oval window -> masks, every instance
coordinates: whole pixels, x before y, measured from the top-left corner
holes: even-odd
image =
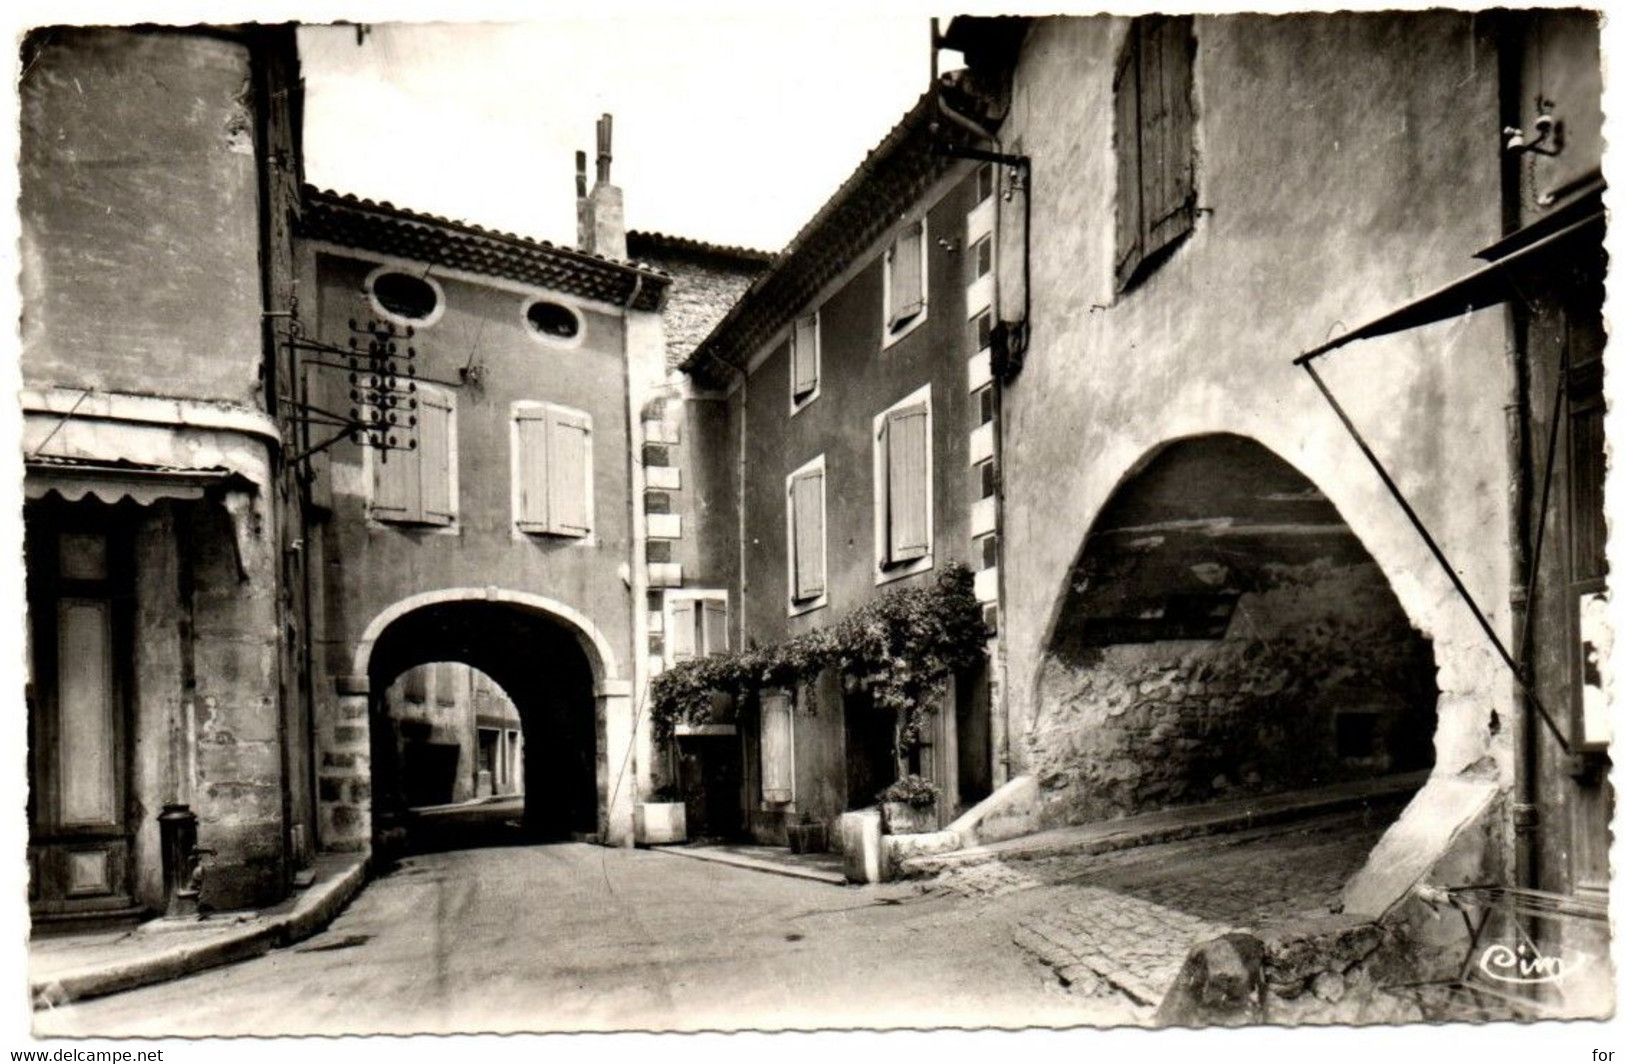
[[[531,303],[526,311],[526,318],[532,328],[542,336],[555,339],[568,340],[576,338],[579,334],[581,326],[580,320],[574,311],[562,304],[545,301]]]
[[[378,275],[373,281],[371,288],[372,296],[384,310],[401,318],[414,321],[422,321],[431,317],[438,306],[439,296],[435,287],[424,279],[402,272],[389,272]]]

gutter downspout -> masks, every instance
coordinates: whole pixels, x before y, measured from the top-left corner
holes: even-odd
[[[996,606],[1000,630],[1004,624],[1007,595],[1004,457],[1004,372],[990,373],[993,408],[993,446],[995,526]],[[996,632],[996,646],[991,665],[998,692],[997,712],[990,714],[994,752],[992,785],[996,788],[1009,781],[1011,770],[1009,704],[1005,679],[1005,640]],[[1022,236],[1023,304],[1022,317],[1005,339],[1009,352],[1019,359],[1025,354],[1030,322],[1030,275],[1031,165],[1026,156],[1016,156],[1001,164],[1019,172],[1024,178],[1020,192],[1023,198],[1024,220]],[[996,189],[994,198],[993,245],[995,258],[991,300],[999,328],[1007,327],[1002,313],[1000,256],[1003,245],[1003,195]],[[937,100],[939,113],[974,136],[994,145],[995,153],[1003,158],[1006,154],[998,137],[948,106],[939,96]],[[934,75],[936,51],[933,47],[932,58]]]
[[[1519,664],[1527,668],[1532,604],[1527,594],[1531,576],[1531,530],[1534,459],[1531,447],[1532,407],[1527,317],[1514,302],[1504,310],[1509,336],[1510,379],[1507,411],[1508,459],[1512,471],[1509,505],[1512,514],[1509,603],[1512,612],[1514,645],[1519,651]],[[1514,734],[1514,792],[1511,813],[1515,881],[1522,888],[1537,889],[1540,880],[1536,788],[1539,771],[1539,723],[1526,685],[1516,682],[1513,693],[1516,716]],[[1522,41],[1523,21],[1519,14],[1504,14],[1497,29],[1497,65],[1501,127],[1518,126],[1522,80],[1517,45]],[[1521,214],[1522,156],[1503,152],[1500,161],[1502,232],[1510,233],[1518,228]]]

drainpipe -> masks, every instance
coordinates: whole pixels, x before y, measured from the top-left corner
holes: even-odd
[[[1007,376],[1013,376],[1026,352],[1029,330],[1031,297],[1030,293],[1031,165],[1027,156],[1006,154],[997,136],[947,105],[939,95],[936,108],[942,116],[980,140],[994,144],[994,153],[948,149],[951,153],[989,161],[1020,173],[1024,216],[1022,239],[1023,306],[1020,321],[1006,322],[1003,314],[1000,259],[1003,245],[1003,195],[996,191],[994,199],[994,256],[992,304],[997,319],[995,327],[1005,335],[994,343],[1006,345],[1006,364],[996,367],[991,377],[994,476],[996,600],[1000,629],[1006,623],[1004,605],[1007,600],[1006,543],[1004,464],[1004,389]],[[992,783],[996,787],[1008,781],[1011,769],[1009,703],[1005,674],[1005,640],[999,635],[993,660],[990,664],[998,684],[1000,711],[991,715],[995,747]],[[933,19],[932,80],[935,86],[938,37]]]
[[[1509,496],[1511,516],[1510,600],[1514,643],[1530,684],[1535,678],[1527,673],[1532,603],[1527,596],[1531,575],[1530,521],[1533,517],[1534,456],[1531,447],[1532,386],[1528,361],[1528,318],[1514,301],[1504,311],[1509,336],[1510,380],[1507,408],[1508,458],[1512,474]],[[1538,888],[1540,876],[1538,839],[1539,815],[1536,792],[1539,769],[1539,723],[1526,685],[1514,684],[1515,723],[1514,738],[1514,793],[1512,815],[1516,883],[1523,888]],[[1497,29],[1497,66],[1501,128],[1520,125],[1522,16],[1502,12]],[[1522,156],[1503,152],[1500,158],[1502,232],[1512,233],[1520,223]]]

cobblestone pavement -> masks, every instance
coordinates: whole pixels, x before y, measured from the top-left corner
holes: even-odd
[[[991,908],[1010,908],[1019,913],[1012,932],[1015,942],[1051,968],[1072,993],[1123,1009],[1126,1019],[1144,1022],[1170,987],[1191,947],[1230,930],[1245,930],[1276,919],[1330,911],[1345,881],[1356,871],[1387,825],[1345,815],[1284,827],[1151,846],[1105,855],[1068,855],[957,868],[933,884],[936,889],[976,898]]]

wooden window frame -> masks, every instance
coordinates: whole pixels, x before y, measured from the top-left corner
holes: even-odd
[[[821,395],[822,375],[821,353],[822,343],[822,331],[821,310],[815,310],[809,315],[800,315],[792,320],[789,337],[789,370],[788,377],[790,414],[793,416],[816,400]],[[812,389],[799,395],[796,390],[799,353],[799,338],[800,323],[808,319],[812,319],[813,348],[812,352],[813,378]]]
[[[541,536],[588,545],[595,544],[596,523],[594,478],[594,428],[592,416],[586,411],[556,403],[536,400],[519,400],[510,405],[510,509],[513,534],[518,539]],[[584,497],[582,501],[585,528],[564,526],[556,520],[550,504],[542,521],[526,519],[523,508],[526,466],[521,431],[521,421],[544,421],[544,433],[550,438],[555,418],[578,420],[586,423],[582,474]],[[546,484],[551,496],[551,470],[547,470]]]
[[[930,570],[934,567],[935,447],[935,421],[931,387],[928,383],[875,415],[872,425],[873,459],[874,582],[877,586]],[[925,431],[926,438],[924,478],[925,494],[925,551],[922,557],[894,563],[889,560],[889,442],[884,431],[890,415],[905,408],[924,405],[926,422]]]
[[[828,492],[828,476],[824,454],[820,454],[790,473],[785,477],[786,500],[786,590],[787,616],[798,616],[828,606],[830,578],[827,546],[829,533],[827,500]],[[821,564],[824,588],[821,594],[803,600],[796,597],[797,580],[796,523],[794,488],[797,481],[804,475],[813,472],[822,474],[819,504],[823,534],[820,538]]]
[[[1121,295],[1139,283],[1194,229],[1196,206],[1194,74],[1196,41],[1192,16],[1148,15],[1132,19],[1116,64],[1113,82],[1114,141],[1117,186],[1114,267],[1115,291]],[[1163,75],[1170,55],[1177,60],[1172,80]],[[1150,102],[1157,106],[1148,117],[1146,105]],[[1154,95],[1149,87],[1152,79],[1158,84]],[[1147,158],[1160,162],[1148,168]]]
[[[704,603],[721,603],[725,619],[723,627],[724,645],[720,647],[705,646],[703,619],[695,623],[696,651],[691,657],[705,657],[728,651],[731,641],[730,633],[731,615],[728,591],[724,589],[673,589],[667,591],[663,597],[662,610],[662,624],[666,635],[664,656],[667,666],[676,664],[678,659],[673,635],[675,631],[675,617],[679,603],[692,603],[696,610],[695,618],[703,618]]]
[[[930,309],[929,286],[929,226],[927,217],[923,213],[918,217],[907,220],[894,231],[883,256],[882,349],[887,349],[921,326],[928,318]],[[896,249],[902,236],[916,225],[920,231],[920,264],[919,269],[920,309],[908,318],[897,321],[893,321],[893,272]]]
[[[417,511],[403,514],[380,512],[378,500],[378,465],[383,457],[372,447],[363,447],[363,475],[367,490],[367,516],[369,521],[383,526],[416,528],[420,530],[456,534],[460,531],[460,507],[458,409],[456,393],[451,389],[418,382],[419,422],[412,434],[419,442],[419,447],[411,451],[391,451],[391,462],[408,457],[418,465],[419,494]],[[425,451],[421,446],[422,404],[425,399],[444,402],[447,410],[446,449],[448,512],[445,520],[431,517],[423,511],[422,464]]]

